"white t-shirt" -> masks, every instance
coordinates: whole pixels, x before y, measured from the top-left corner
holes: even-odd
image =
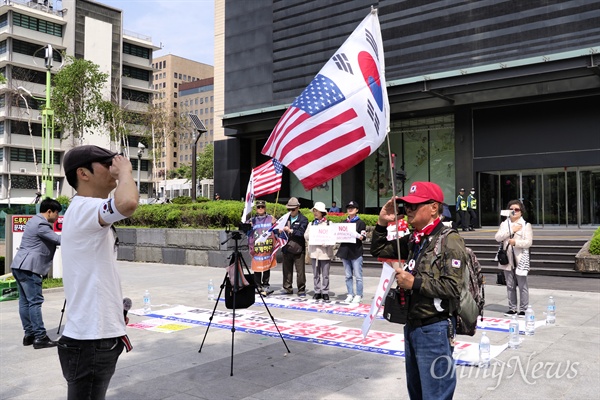
[[[63,283],[66,301],[66,322],[63,334],[73,339],[86,340],[117,337],[127,334],[124,320],[120,279],[117,269],[117,256],[114,233],[110,226],[101,226],[98,219],[99,212],[110,199],[75,196],[64,216],[62,234]]]

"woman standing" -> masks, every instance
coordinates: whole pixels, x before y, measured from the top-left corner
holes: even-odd
[[[314,289],[315,293],[313,299],[317,300],[322,299],[329,302],[329,282],[330,262],[333,255],[333,245],[322,245],[318,244],[312,245],[309,240],[308,250],[311,259],[314,279]],[[310,231],[320,225],[329,223],[326,218],[327,212],[324,202],[316,202],[311,210],[314,216],[314,220],[305,232],[305,239],[309,239]]]
[[[361,303],[363,296],[363,242],[366,238],[366,226],[365,222],[361,220],[358,214],[358,203],[354,201],[350,201],[347,205],[347,214],[346,223],[355,223],[356,229],[356,243],[341,243],[338,251],[336,255],[341,259],[345,270],[345,277],[347,292],[346,303],[350,303],[357,304]],[[356,280],[356,293],[353,289],[353,281]]]
[[[509,218],[502,222],[495,236],[496,242],[502,242],[502,246],[507,249],[507,253],[509,261],[507,265],[498,265],[500,269],[503,269],[506,281],[509,310],[503,315],[510,316],[518,314],[519,317],[524,317],[529,301],[527,280],[527,276],[529,269],[529,248],[531,247],[533,237],[531,224],[526,222],[523,217],[524,209],[523,203],[518,200],[513,200],[508,203],[507,207],[510,211]],[[520,302],[520,311],[517,312],[517,286],[518,286]]]

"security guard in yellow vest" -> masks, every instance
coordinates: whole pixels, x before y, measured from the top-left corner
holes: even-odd
[[[475,188],[472,188],[470,193],[467,199],[467,206],[470,218],[469,225],[469,230],[472,231],[478,227],[477,206],[477,200],[475,196]]]
[[[456,202],[456,211],[458,218],[457,223],[457,227],[461,226],[463,231],[468,231],[468,211],[467,202],[464,196],[465,189],[461,188],[457,197]]]

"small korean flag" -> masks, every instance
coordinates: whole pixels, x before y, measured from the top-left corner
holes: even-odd
[[[461,261],[457,259],[452,259],[452,267],[455,268],[460,268],[461,266]]]

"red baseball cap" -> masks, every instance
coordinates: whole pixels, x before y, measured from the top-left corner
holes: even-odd
[[[401,197],[401,200],[408,203],[415,204],[426,202],[432,200],[443,204],[444,197],[443,193],[439,185],[431,182],[413,182],[410,187],[409,193],[407,196]]]

